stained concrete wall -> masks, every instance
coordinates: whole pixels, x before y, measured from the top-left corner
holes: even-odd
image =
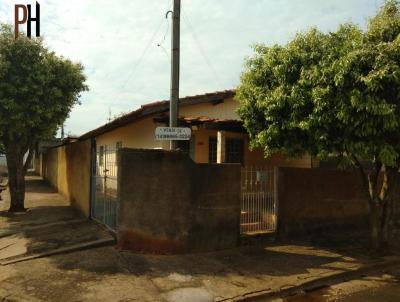
[[[71,204],[81,212],[85,217],[89,217],[90,211],[90,176],[91,154],[91,143],[89,139],[84,141],[79,141],[55,148],[49,149],[47,151],[43,156],[42,171],[43,169],[43,178],[46,180],[71,202]]]
[[[240,202],[240,165],[236,164],[217,165],[207,164],[196,164],[187,156],[179,152],[170,152],[162,150],[149,150],[127,149],[120,149],[119,160],[119,195],[120,201],[118,241],[120,248],[143,252],[162,253],[178,253],[190,251],[207,251],[234,247],[238,245],[239,236]]]
[[[348,227],[363,227],[367,225],[368,221],[368,205],[363,196],[361,182],[359,175],[353,172],[336,170],[316,169],[286,168],[279,168],[278,177],[278,232],[281,237],[293,235],[315,233],[315,231]]]

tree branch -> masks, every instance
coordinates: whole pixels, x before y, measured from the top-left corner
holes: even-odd
[[[380,195],[379,193],[381,192],[384,185],[384,181],[381,188],[379,188],[379,176],[383,166],[382,162],[379,160],[377,160],[378,156],[376,153],[374,156],[374,167],[373,172],[371,176],[372,178],[372,182],[371,184],[373,187],[374,200],[377,199],[380,201]],[[386,175],[383,176],[386,177]]]
[[[383,174],[383,181],[380,192],[379,197],[381,202],[384,204],[387,196],[388,187],[389,183],[388,169],[389,168],[385,166],[385,170]]]
[[[369,178],[366,173],[363,166],[362,165],[358,159],[354,154],[350,154],[351,157],[355,163],[356,167],[358,168],[361,175],[362,180],[362,184],[364,188],[364,191],[368,200],[369,204],[370,203],[372,202],[372,198],[369,185],[369,181],[368,183]]]

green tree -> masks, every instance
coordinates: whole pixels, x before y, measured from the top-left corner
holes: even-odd
[[[12,27],[8,25],[0,25],[0,141],[4,146],[7,160],[11,201],[10,211],[24,211],[24,205],[26,164],[24,167],[24,156],[29,150],[30,158],[34,147],[39,140],[54,137],[55,132],[67,118],[73,106],[77,103],[81,92],[87,90],[85,83],[86,78],[83,74],[83,66],[58,56],[44,47],[42,39],[30,39],[22,35],[15,40]]]
[[[239,114],[251,138],[252,146],[264,148],[266,156],[279,152],[292,157],[308,153],[313,156],[323,159],[332,154],[339,156],[343,164],[358,167],[363,182],[365,195],[369,205],[370,215],[371,242],[375,251],[385,247],[389,240],[391,219],[393,212],[393,205],[399,180],[400,144],[400,9],[398,1],[387,1],[375,17],[370,20],[367,30],[363,31],[353,24],[342,24],[336,32],[323,33],[314,28],[304,33],[297,34],[295,38],[284,46],[276,46],[255,45],[255,55],[247,60],[237,95],[240,102]],[[367,160],[371,165],[362,164]]]

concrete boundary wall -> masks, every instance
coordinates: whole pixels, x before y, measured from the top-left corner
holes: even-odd
[[[43,161],[42,166],[42,177],[46,180],[64,196],[70,201],[72,205],[76,208],[86,217],[90,217],[90,187],[91,151],[91,140],[85,140],[71,143],[60,147],[48,149],[46,153],[42,156]]]
[[[118,223],[118,243],[120,248],[142,252],[159,253],[175,253],[207,251],[236,247],[239,241],[240,197],[240,164],[196,164],[186,155],[180,152],[173,152],[161,150],[150,150],[128,149],[120,149],[118,170],[120,207]]]
[[[363,196],[362,191],[361,180],[358,173],[347,171],[319,169],[285,168],[279,168],[278,173],[278,233],[283,238],[288,236],[314,234],[319,231],[330,230],[338,230],[345,227],[357,228],[367,226],[368,222],[368,204]]]

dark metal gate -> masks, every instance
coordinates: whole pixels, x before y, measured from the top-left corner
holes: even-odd
[[[276,178],[277,170],[271,167],[253,166],[246,166],[242,168],[241,175],[241,213],[240,230],[241,234],[252,234],[273,232],[276,231],[277,225],[277,213],[278,209],[277,202],[276,186],[277,176]]]
[[[100,146],[96,147],[95,144],[92,151],[92,158],[93,162],[92,167],[92,186],[91,209],[91,215],[93,219],[107,226],[111,230],[115,232],[117,231],[118,192],[117,163],[118,149],[105,146]]]

